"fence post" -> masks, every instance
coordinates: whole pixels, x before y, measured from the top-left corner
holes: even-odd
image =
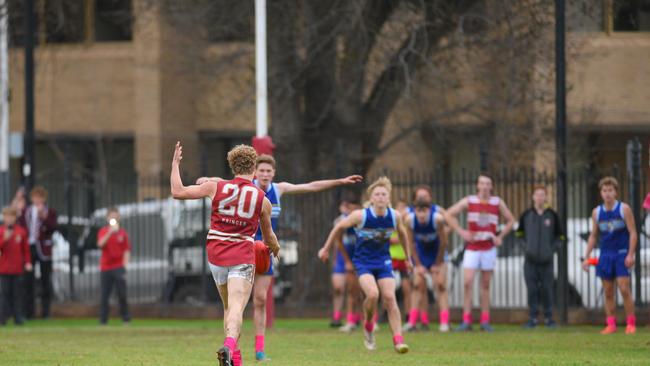
[[[563,231],[567,232],[568,213],[567,206],[567,188],[566,143],[567,136],[566,123],[566,77],[565,36],[565,0],[555,0],[555,67],[556,85],[555,92],[556,132],[557,199],[558,211]],[[568,320],[568,250],[567,245],[563,245],[560,250],[559,256],[558,271],[560,315],[561,323],[567,324]]]
[[[628,184],[628,199],[634,216],[637,233],[641,232],[641,183],[641,143],[637,137],[633,140],[628,141],[626,152]],[[637,305],[641,306],[641,266],[638,264],[634,266],[635,284],[634,294]],[[638,262],[641,257],[641,249],[639,243],[637,243],[635,254]]]
[[[71,145],[69,141],[65,144],[64,173],[64,184],[66,208],[67,220],[66,231],[66,235],[69,246],[69,256],[68,260],[69,270],[69,278],[70,300],[75,300],[76,298],[74,283],[74,256],[76,253],[76,246],[73,242],[72,227],[73,204],[72,185],[71,153]]]

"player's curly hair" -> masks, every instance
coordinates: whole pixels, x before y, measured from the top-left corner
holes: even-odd
[[[392,185],[390,180],[386,176],[382,176],[373,182],[367,189],[367,195],[370,197],[375,188],[380,187],[384,187],[388,192],[390,194],[392,189]]]
[[[257,154],[252,146],[241,144],[234,147],[228,152],[227,157],[230,169],[234,175],[249,175],[254,173],[256,165]]]

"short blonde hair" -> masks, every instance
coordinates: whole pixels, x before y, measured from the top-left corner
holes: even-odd
[[[12,216],[16,217],[17,215],[17,210],[14,208],[10,206],[5,206],[7,207],[3,207],[2,211],[2,215],[5,216]]]
[[[255,170],[257,155],[256,151],[249,145],[240,144],[234,147],[228,152],[227,157],[230,169],[234,175],[246,175],[253,174]]]
[[[376,180],[367,188],[367,193],[370,197],[375,188],[380,187],[384,187],[388,192],[390,196],[390,194],[392,189],[392,185],[390,180],[386,176],[382,176]]]
[[[606,176],[599,181],[598,185],[599,191],[600,189],[601,191],[604,186],[612,186],[618,193],[619,189],[619,184],[616,178],[615,178],[611,176]]]
[[[260,164],[265,163],[271,165],[275,170],[276,166],[276,162],[273,156],[266,154],[262,154],[257,157],[256,164],[257,168]]]

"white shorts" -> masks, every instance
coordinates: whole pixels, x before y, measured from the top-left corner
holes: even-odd
[[[233,278],[242,278],[252,283],[254,278],[255,270],[255,266],[252,264],[243,264],[232,266],[219,266],[208,263],[214,280],[217,286],[223,285],[227,283],[228,279]]]
[[[495,267],[496,263],[497,255],[497,247],[490,248],[492,249],[482,251],[472,250],[466,249],[464,254],[463,263],[463,268],[472,269],[479,269],[485,271],[493,271]]]

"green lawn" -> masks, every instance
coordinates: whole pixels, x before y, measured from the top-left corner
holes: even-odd
[[[328,328],[326,320],[279,320],[267,336],[267,353],[272,359],[269,365],[585,365],[650,365],[650,330],[641,327],[636,335],[630,336],[621,333],[610,336],[599,336],[597,327],[569,327],[553,331],[542,328],[527,332],[515,326],[497,326],[495,334],[469,333],[464,334],[424,332],[406,334],[405,338],[412,351],[405,355],[398,355],[391,350],[391,338],[386,325],[382,325],[377,335],[379,349],[373,353],[364,349],[360,332],[347,335]],[[94,319],[34,321],[22,327],[8,326],[0,330],[0,365],[216,365],[215,351],[222,341],[221,322],[201,320],[135,320],[128,327],[115,320],[108,326],[100,327]],[[246,322],[241,343],[245,364],[253,364],[252,323]]]

